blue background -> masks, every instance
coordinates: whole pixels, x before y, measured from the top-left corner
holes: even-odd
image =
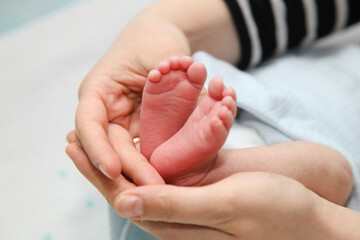
[[[61,9],[75,2],[83,1],[85,0],[0,0],[0,35],[15,29],[29,22],[60,9]]]

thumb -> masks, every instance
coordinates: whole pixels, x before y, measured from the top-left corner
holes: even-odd
[[[118,214],[123,217],[135,220],[139,219],[143,220],[169,222],[174,223],[191,224],[215,227],[222,223],[231,221],[232,218],[235,217],[236,207],[235,203],[237,198],[234,189],[229,185],[222,181],[215,184],[201,187],[181,187],[169,185],[152,185],[139,187],[126,191],[119,195],[115,202],[114,206]]]

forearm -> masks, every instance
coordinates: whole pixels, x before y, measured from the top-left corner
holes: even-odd
[[[227,150],[224,149],[219,152],[218,157],[212,170],[203,181],[203,184],[216,181],[237,172],[252,171],[263,171],[278,174],[292,178],[300,182],[306,187],[321,196],[329,200],[338,204],[344,204],[350,192],[352,185],[352,173],[351,168],[344,156],[332,148],[319,144],[304,142],[289,142],[280,144],[268,146],[251,148]]]
[[[198,1],[186,0],[181,1],[175,0],[163,0],[155,4],[143,12],[130,23],[119,36],[113,45],[104,57],[110,60],[119,57],[132,57],[135,55],[144,59],[148,59],[144,67],[147,71],[154,68],[159,61],[165,60],[174,55],[189,55],[199,50],[204,50],[220,58],[233,63],[237,62],[239,57],[239,45],[235,29],[232,22],[230,14],[225,4],[222,0],[196,0]]]
[[[347,240],[360,239],[360,230],[359,226],[360,222],[360,213],[352,210],[329,202],[321,198],[321,205],[316,210],[316,218],[317,222],[315,223],[318,227],[321,237],[316,239],[322,239],[327,240],[338,239]]]
[[[193,53],[199,50],[204,50],[217,57],[233,63],[239,62],[239,43],[236,31],[228,8],[223,0],[199,0],[195,1],[191,0],[184,0],[180,1],[176,0],[163,0],[153,7],[149,9],[149,14],[158,18],[162,21],[169,22],[183,32],[189,42],[191,53]]]

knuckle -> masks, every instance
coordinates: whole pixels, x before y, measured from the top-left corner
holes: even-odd
[[[81,128],[77,127],[75,127],[75,131],[76,143],[80,146],[82,147],[81,138],[80,139],[81,134],[81,130],[82,132]]]

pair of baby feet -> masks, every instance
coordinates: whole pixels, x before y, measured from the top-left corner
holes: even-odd
[[[227,137],[236,113],[236,96],[234,90],[229,87],[225,87],[220,77],[215,77],[210,82],[207,95],[198,103],[198,99],[204,85],[207,75],[205,66],[201,63],[194,63],[191,57],[172,57],[169,61],[159,63],[156,69],[150,72],[143,92],[140,123],[140,147],[142,153],[168,183],[180,185],[197,185],[211,169],[219,151]]]

